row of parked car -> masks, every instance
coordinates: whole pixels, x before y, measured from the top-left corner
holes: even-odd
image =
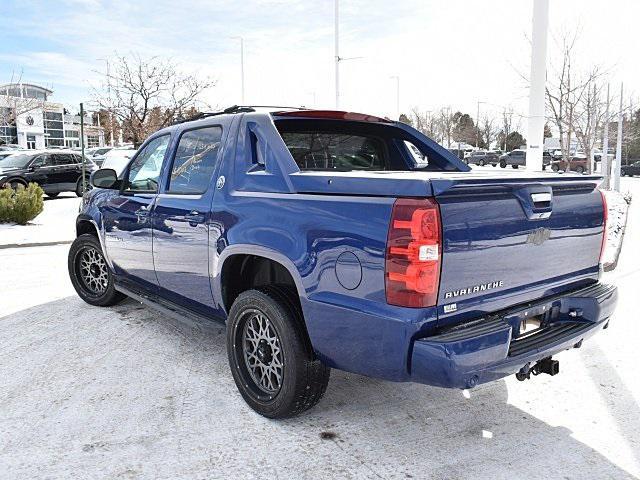
[[[92,172],[101,167],[113,169],[120,173],[136,151],[133,147],[118,148],[104,147],[86,151],[84,159],[79,151],[67,149],[25,150],[6,148],[0,150],[0,188],[8,185],[13,188],[33,182],[39,184],[43,189],[46,195],[53,198],[57,196],[62,192],[75,192],[76,195],[81,196]],[[84,162],[85,182],[84,188],[82,178]]]
[[[522,149],[515,149],[507,153],[497,150],[492,151],[478,150],[471,152],[465,159],[468,164],[473,164],[481,166],[487,165],[498,166],[505,168],[510,165],[513,168],[518,168],[526,165],[526,150]],[[543,151],[543,169],[550,168],[554,171],[565,171],[568,169],[580,173],[587,171],[587,159],[579,156],[572,157],[569,161],[562,160],[562,157],[558,158],[548,151]]]

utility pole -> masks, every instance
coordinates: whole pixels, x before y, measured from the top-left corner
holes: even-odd
[[[479,116],[480,108],[480,104],[482,104],[487,103],[482,101],[477,101],[477,105],[476,124],[476,148],[479,148],[480,135]]]
[[[620,174],[622,154],[623,116],[623,85],[621,82],[620,95],[620,108],[618,117],[617,141],[615,163],[613,171],[613,187],[615,191],[620,191]]]
[[[83,196],[86,191],[85,162],[85,153],[84,130],[84,110],[83,103],[80,103],[80,133],[81,147],[82,169],[81,167],[82,175],[82,190]]]
[[[396,80],[396,120],[399,120],[400,116],[400,78],[398,75],[394,75],[394,76],[389,77]]]
[[[548,26],[549,0],[534,0],[532,30],[532,45],[531,60],[528,125],[526,166],[528,170],[542,171],[543,161],[544,129],[545,119],[545,91],[546,69],[547,38]]]
[[[337,111],[340,105],[339,92],[339,64],[340,60],[339,53],[339,0],[335,0],[334,3],[335,10],[334,19],[334,39],[335,53],[334,57],[335,65],[335,107]]]
[[[607,94],[604,129],[603,136],[603,143],[601,161],[601,172],[603,176],[603,182],[602,187],[608,190],[610,187],[610,171],[608,151],[609,149],[609,125],[610,119],[609,115],[610,97],[610,87],[607,83]]]
[[[243,37],[240,37],[240,42],[241,74],[241,101],[244,106],[245,100],[245,88],[244,65],[244,42]]]

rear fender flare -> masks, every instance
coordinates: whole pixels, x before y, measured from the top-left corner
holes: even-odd
[[[263,257],[274,261],[282,265],[290,274],[295,284],[297,292],[301,299],[307,297],[299,272],[294,263],[285,255],[273,249],[266,247],[247,244],[237,244],[226,247],[220,254],[212,267],[212,273],[211,284],[214,297],[219,304],[220,308],[224,310],[222,298],[222,280],[221,276],[224,264],[227,259],[234,255],[251,255]],[[304,301],[300,303],[304,306]]]

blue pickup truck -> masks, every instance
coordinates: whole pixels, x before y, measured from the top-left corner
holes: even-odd
[[[314,406],[325,393],[331,367],[385,379],[465,389],[515,373],[521,381],[539,373],[558,374],[558,363],[551,355],[581,346],[583,341],[608,325],[617,300],[616,288],[599,282],[606,218],[606,202],[598,188],[600,177],[524,172],[474,171],[441,146],[408,125],[369,115],[332,111],[235,107],[160,130],[147,139],[121,174],[105,168],[92,173],[93,189],[83,197],[75,239],[68,256],[69,275],[80,297],[92,305],[109,306],[129,296],[173,316],[225,321],[229,367],[242,397],[256,412],[271,418],[289,417]]]

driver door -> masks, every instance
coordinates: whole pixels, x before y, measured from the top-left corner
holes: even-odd
[[[107,254],[120,281],[133,283],[150,291],[156,291],[158,284],[154,269],[152,247],[152,219],[151,215],[157,194],[160,173],[171,135],[162,135],[152,139],[140,150],[124,171],[121,191],[104,204],[102,211],[105,233],[105,247]]]

